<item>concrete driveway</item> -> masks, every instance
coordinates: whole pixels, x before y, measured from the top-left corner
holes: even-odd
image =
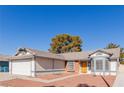
[[[0,85],[2,86],[15,87],[42,87],[40,86],[45,87],[108,87],[106,83],[101,77],[102,76],[96,76],[84,74],[79,74],[75,75],[75,74],[73,75],[65,76],[61,77],[57,77],[56,79],[56,74],[54,79],[46,80],[44,81],[46,82],[43,82],[44,80],[42,80],[42,77],[38,78],[25,77],[17,76],[12,76],[10,77],[14,79],[7,78],[11,80],[6,80],[0,81]],[[105,76],[104,78],[108,83],[111,87],[112,86],[115,79],[115,76]],[[53,75],[49,75],[51,76],[53,77]]]
[[[113,87],[124,87],[124,65],[120,65],[119,69],[115,82],[114,81]]]

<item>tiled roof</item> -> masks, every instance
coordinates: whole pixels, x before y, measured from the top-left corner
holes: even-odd
[[[27,50],[29,50],[36,56],[49,58],[62,59],[63,61],[64,57],[59,55],[48,52],[43,51],[35,49],[27,48]]]
[[[40,57],[48,58],[57,59],[64,60],[64,57],[63,56],[57,55],[52,53],[39,50],[35,49],[27,48],[21,48],[21,50],[27,51],[31,54],[27,55],[22,56],[24,55],[18,56],[16,56],[18,53],[16,55],[11,58],[13,59],[17,59],[24,58],[28,57],[27,58],[35,56]]]
[[[97,50],[93,51],[86,51],[78,52],[74,52],[70,53],[72,52],[68,53],[58,54],[60,55],[65,56],[63,57],[67,60],[88,60],[89,55],[95,52],[95,51],[99,51]],[[98,50],[104,51],[108,53],[112,54],[111,59],[119,58],[120,56],[120,48],[115,48],[111,49],[100,49]]]
[[[92,52],[72,52],[68,53],[58,54],[58,55],[64,56],[65,60],[88,60],[89,54]]]
[[[30,53],[32,54],[30,55],[26,55],[22,56],[24,55],[18,56],[11,57],[15,59],[22,58],[26,58],[34,56],[41,57],[50,58],[54,59],[67,60],[88,60],[90,54],[94,53],[95,51],[89,51],[75,52],[66,53],[58,54],[54,54],[49,52],[41,51],[36,49],[26,48],[21,48],[21,49],[29,52]],[[99,49],[99,50],[104,51],[107,53],[112,54],[111,59],[115,59],[120,57],[120,48],[115,48],[111,49]],[[96,52],[97,51],[98,51],[97,49]]]
[[[111,57],[111,59],[118,58],[120,57],[120,48],[113,48],[111,49],[102,49],[103,51],[113,54]]]

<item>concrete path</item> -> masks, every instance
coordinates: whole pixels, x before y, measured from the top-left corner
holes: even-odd
[[[67,76],[54,79],[50,80],[45,80],[38,78],[34,78],[23,76],[15,76],[18,78],[26,80],[39,81],[37,82],[49,83],[62,80],[67,79],[73,77],[75,77],[80,75],[82,74],[74,74],[76,75],[71,75]]]
[[[0,73],[0,83],[2,81],[13,80],[11,79],[16,79],[16,76],[12,75],[11,75],[8,73]],[[5,86],[0,86],[0,87],[4,87]]]
[[[29,80],[41,82],[46,83],[50,83],[51,82],[63,80],[69,78],[77,76],[81,75],[79,74],[71,75],[67,76],[54,79],[50,80],[46,80],[39,78],[35,77],[35,78],[25,76],[17,75],[12,75],[8,73],[0,73],[0,81],[5,81],[15,79],[20,79]]]
[[[12,75],[11,75],[8,73],[0,73],[0,81],[4,81],[14,79],[16,79],[16,76]]]
[[[120,65],[118,74],[117,75],[116,79],[113,85],[113,87],[124,87],[124,65]]]

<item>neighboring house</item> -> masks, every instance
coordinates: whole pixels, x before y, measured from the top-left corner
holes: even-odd
[[[9,56],[1,55],[0,53],[0,72],[8,72],[9,70]]]
[[[84,52],[86,51],[78,52],[74,52],[59,54],[55,54],[47,52],[37,50],[28,48],[20,48],[14,56],[9,57],[9,62],[8,68],[9,68],[8,72],[11,74],[15,74],[22,75],[31,76],[35,77],[35,76],[44,74],[53,73],[73,72],[78,73],[82,73],[100,75],[116,75],[117,71],[118,71],[119,63],[120,52],[120,48],[106,49],[102,49],[94,51]],[[2,64],[5,62],[1,61],[0,62]]]

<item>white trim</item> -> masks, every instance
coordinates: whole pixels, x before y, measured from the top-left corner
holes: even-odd
[[[9,65],[9,74],[12,74],[12,62],[10,60]]]
[[[34,68],[36,68],[34,59],[31,63],[31,76],[34,77],[36,76],[36,72],[35,74],[36,69]]]

